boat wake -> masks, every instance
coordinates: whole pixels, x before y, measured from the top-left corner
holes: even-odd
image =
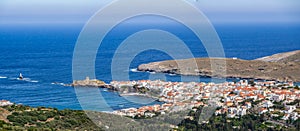
[[[40,81],[34,80],[32,80],[28,82],[37,83]]]
[[[15,78],[16,80],[29,82],[33,83],[37,83],[40,82],[36,80],[32,80],[29,78],[25,78],[21,79],[19,78]]]

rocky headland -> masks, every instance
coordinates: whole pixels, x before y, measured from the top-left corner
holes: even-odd
[[[138,68],[139,71],[146,71],[164,73],[183,75],[193,75],[211,77],[239,78],[256,79],[272,80],[283,81],[289,81],[300,82],[300,50],[296,50],[298,51],[287,52],[264,57],[253,60],[244,60],[236,58],[197,58],[193,59],[173,60],[154,62],[146,64],[139,65]],[[222,72],[224,73],[217,73]]]

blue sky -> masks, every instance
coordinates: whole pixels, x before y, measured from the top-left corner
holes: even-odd
[[[47,23],[84,23],[96,12],[102,7],[113,0],[0,0],[0,23]],[[212,22],[217,23],[264,23],[300,23],[300,0],[228,0],[224,1],[218,0],[198,0],[197,5],[205,14]],[[190,0],[194,2],[197,0]]]

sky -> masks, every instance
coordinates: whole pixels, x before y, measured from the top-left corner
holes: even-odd
[[[0,24],[37,23],[85,23],[100,9],[113,0],[0,0]],[[283,23],[300,23],[300,0],[225,0],[187,0],[194,4],[214,23]],[[123,9],[116,10],[115,14]],[[127,3],[131,5],[135,3]]]

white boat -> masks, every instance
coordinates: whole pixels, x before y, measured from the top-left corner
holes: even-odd
[[[23,78],[23,76],[21,72],[19,75],[19,79],[22,80]]]

